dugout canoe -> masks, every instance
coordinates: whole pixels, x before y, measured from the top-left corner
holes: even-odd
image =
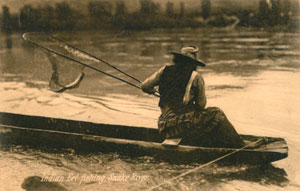
[[[236,150],[235,148],[217,148],[193,146],[189,145],[165,146],[161,144],[163,141],[160,136],[157,129],[141,127],[126,126],[95,123],[88,122],[55,118],[37,116],[33,116],[0,112],[0,144],[28,145],[36,147],[57,148],[61,149],[68,148],[73,148],[75,151],[87,153],[92,152],[115,152],[133,157],[140,156],[151,156],[172,162],[205,162],[210,161]],[[282,138],[266,137],[262,137],[249,135],[241,135],[244,140],[248,142],[254,142],[259,139],[263,138],[263,143],[254,148],[247,148],[237,152],[229,157],[222,160],[223,162],[246,163],[269,163],[283,159],[288,156],[288,149],[286,141]]]

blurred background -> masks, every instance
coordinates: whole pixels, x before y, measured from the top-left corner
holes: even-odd
[[[185,1],[177,0],[129,0],[125,1],[119,0],[93,0],[87,1],[65,0],[45,0],[41,1],[35,0],[25,0],[21,1],[15,0],[1,0],[0,5],[2,7],[1,20],[1,31],[8,33],[14,31],[43,31],[66,30],[111,29],[132,29],[136,30],[158,28],[198,27],[211,26],[220,27],[229,26],[252,27],[250,26],[261,27],[276,26],[287,27],[295,29],[295,25],[299,22],[299,0],[253,0],[249,1],[229,0],[189,0]]]

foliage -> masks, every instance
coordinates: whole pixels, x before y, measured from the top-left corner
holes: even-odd
[[[2,7],[3,16],[1,26],[1,31],[7,34],[11,33],[12,27],[10,24],[11,20],[10,11],[9,13],[9,8],[5,6]]]
[[[268,5],[266,0],[260,0],[258,13],[254,13],[248,10],[240,10],[233,12],[224,11],[216,15],[211,14],[211,0],[202,0],[201,8],[197,11],[185,13],[185,5],[183,1],[179,5],[179,10],[175,10],[174,2],[167,1],[165,10],[161,9],[160,4],[155,3],[151,0],[140,0],[140,9],[132,13],[129,12],[124,1],[118,1],[114,4],[109,1],[91,1],[88,5],[88,14],[83,14],[72,8],[65,2],[55,4],[55,6],[51,6],[47,5],[43,7],[39,7],[35,8],[30,5],[26,5],[22,7],[18,15],[10,15],[8,7],[2,7],[2,13],[1,24],[2,32],[8,33],[12,31],[44,31],[67,30],[110,29],[115,28],[119,29],[142,30],[156,28],[194,27],[213,26],[219,26],[223,27],[235,23],[232,19],[239,20],[238,26],[246,27],[251,26],[262,27],[280,25],[288,25],[290,17],[290,8],[287,3],[283,10],[281,8],[278,0],[270,0],[272,7]]]

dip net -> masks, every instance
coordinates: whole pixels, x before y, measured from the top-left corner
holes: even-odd
[[[141,81],[125,72],[99,58],[96,57],[56,37],[50,35],[46,33],[23,33],[23,39],[29,43],[40,48],[44,51],[48,58],[52,66],[52,75],[49,84],[50,90],[57,92],[62,92],[66,90],[78,87],[84,76],[83,70],[87,67],[101,73],[140,89],[140,86],[136,84],[136,82],[140,85]],[[126,80],[101,70],[97,67],[100,63],[104,64],[135,81],[135,83]]]
[[[45,51],[45,52],[52,67],[52,74],[51,78],[49,82],[49,86],[50,90],[56,92],[60,93],[66,91],[64,90],[70,89],[77,88],[84,77],[84,74],[83,70],[86,67],[78,64],[71,64],[65,61],[65,60],[58,56]]]
[[[48,34],[44,33],[23,33],[23,39],[31,44],[35,45],[42,49],[51,64],[52,68],[52,74],[51,78],[49,82],[49,87],[51,91],[58,92],[63,92],[68,89],[72,89],[78,87],[80,83],[84,77],[84,68],[95,63],[99,63],[99,61],[93,58],[88,56],[75,48],[52,36]]]

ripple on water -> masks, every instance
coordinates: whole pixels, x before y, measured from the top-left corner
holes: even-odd
[[[252,29],[251,30],[217,31],[212,30],[184,29],[184,30],[140,32],[137,36],[138,42],[125,35],[111,38],[114,34],[86,32],[59,34],[62,38],[71,39],[74,44],[98,54],[109,62],[117,60],[114,64],[142,80],[173,58],[167,52],[177,50],[185,43],[198,45],[200,49],[199,56],[208,66],[201,70],[207,86],[208,104],[221,107],[232,120],[240,133],[281,136],[287,140],[290,149],[288,158],[273,165],[263,167],[243,166],[225,166],[214,164],[172,181],[172,186],[164,185],[161,190],[276,190],[299,190],[299,170],[297,163],[299,156],[299,90],[299,34],[278,32],[274,33]],[[0,91],[1,111],[19,113],[30,115],[39,115],[103,123],[113,123],[156,128],[156,119],[159,114],[157,99],[126,86],[115,80],[86,69],[87,76],[79,88],[62,94],[54,94],[45,87],[52,71],[43,66],[45,58],[32,59],[37,50],[20,45],[20,36],[14,35],[13,44],[18,50],[5,55],[7,51],[1,52],[1,56],[8,56],[1,60],[1,76]],[[21,190],[21,185],[26,178],[34,176],[55,175],[66,177],[70,175],[78,175],[78,180],[58,184],[70,190],[142,190],[161,183],[199,166],[200,164],[179,165],[162,162],[150,157],[130,158],[112,153],[108,154],[98,153],[82,155],[71,150],[57,151],[41,150],[16,146],[6,148],[0,147],[0,173],[2,174],[0,184],[5,186],[4,190]],[[136,179],[120,182],[122,175],[130,177],[134,174],[150,177],[143,181]],[[86,178],[80,185],[80,178],[87,175],[94,175],[107,178],[105,183]],[[112,69],[103,69],[112,73]]]
[[[179,177],[173,180],[171,185],[166,184],[161,186],[165,190],[172,190],[175,188],[182,190],[195,190],[205,188],[212,190],[225,186],[230,190],[230,186],[237,188],[242,185],[249,184],[253,187],[262,188],[279,188],[284,188],[289,183],[286,172],[282,169],[270,165],[266,166],[249,166],[245,165],[237,166],[229,166],[218,164],[213,164],[207,167],[192,171],[196,168],[201,165],[196,163],[190,164],[171,164],[166,162],[158,161],[151,157],[144,157],[132,158],[124,156],[120,156],[114,153],[106,154],[102,153],[98,153],[82,155],[72,152],[72,150],[66,151],[52,150],[41,150],[17,146],[11,146],[5,148],[1,147],[0,154],[6,153],[5,159],[0,159],[2,165],[1,172],[7,171],[8,176],[12,173],[17,173],[15,170],[11,171],[10,164],[14,164],[18,169],[18,177],[13,181],[8,182],[7,188],[19,188],[26,178],[33,176],[46,177],[63,177],[64,180],[57,183],[66,188],[72,190],[102,189],[107,190],[111,189],[118,190],[139,190],[149,188],[175,177]],[[68,176],[78,176],[72,181],[66,181]],[[100,177],[106,178],[106,181],[100,182]],[[184,173],[190,171],[190,173],[184,176],[180,176]]]

